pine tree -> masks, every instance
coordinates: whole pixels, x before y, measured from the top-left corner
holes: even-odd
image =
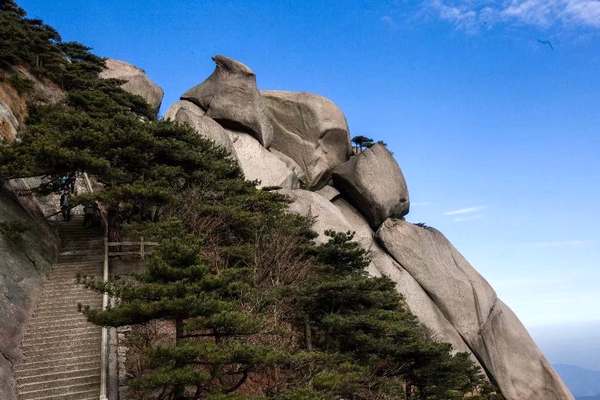
[[[352,142],[355,146],[355,151],[359,152],[363,151],[365,148],[369,148],[371,147],[375,144],[374,140],[365,136],[360,135],[352,138]]]
[[[359,365],[369,367],[370,371],[372,390],[388,393],[403,390],[407,399],[434,399],[463,398],[465,394],[478,391],[483,384],[483,378],[477,366],[463,353],[452,355],[450,345],[433,341],[425,329],[410,312],[396,290],[393,282],[385,277],[378,278],[366,276],[365,268],[369,263],[369,254],[353,241],[353,232],[339,233],[329,231],[330,240],[313,251],[318,262],[315,273],[292,298],[296,326],[304,328],[307,349],[352,356],[352,360]]]
[[[90,310],[87,317],[95,323],[107,326],[117,326],[139,324],[158,319],[172,322],[174,342],[170,345],[158,345],[153,347],[150,356],[149,370],[132,382],[132,386],[155,394],[157,399],[197,399],[233,393],[243,385],[251,374],[283,362],[285,355],[266,346],[252,343],[244,339],[260,331],[261,322],[258,316],[244,310],[242,306],[245,298],[252,295],[253,290],[248,269],[234,268],[218,271],[210,268],[201,257],[197,240],[190,237],[163,241],[144,273],[137,276],[135,280],[117,281],[102,287],[121,300],[120,304],[107,311]]]

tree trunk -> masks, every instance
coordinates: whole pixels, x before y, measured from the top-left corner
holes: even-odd
[[[305,319],[305,335],[306,347],[308,351],[312,351],[313,350],[312,341],[312,334],[310,325],[308,319]]]
[[[122,223],[118,212],[114,207],[110,207],[107,213],[108,237],[110,242],[121,242],[121,233]]]
[[[179,318],[175,320],[175,346],[182,344],[184,336],[183,320]],[[175,400],[185,400],[185,385],[178,385],[174,387],[173,394]],[[175,369],[183,366],[178,364],[176,362]]]

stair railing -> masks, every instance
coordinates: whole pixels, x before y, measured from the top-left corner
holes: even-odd
[[[106,327],[102,327],[101,350],[101,368],[100,391],[99,400],[108,400],[107,393],[108,381],[107,377],[108,363],[108,330]],[[97,203],[104,231],[104,248],[103,271],[103,282],[107,284],[109,277],[109,268],[108,223],[105,210],[102,205]],[[90,193],[94,193],[93,187],[88,175],[84,171],[83,175],[87,189]],[[102,306],[102,310],[107,310],[109,299],[107,291],[103,295]]]

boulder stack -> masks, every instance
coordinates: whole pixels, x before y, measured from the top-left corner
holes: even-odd
[[[507,400],[573,400],[571,395],[512,311],[498,298],[490,285],[460,254],[442,234],[434,229],[410,224],[404,220],[410,206],[408,190],[402,171],[389,150],[381,143],[353,155],[347,122],[340,109],[330,100],[313,94],[276,91],[258,92],[255,74],[245,65],[222,56],[216,56],[217,68],[207,80],[186,93],[166,114],[169,118],[189,124],[200,134],[227,148],[231,148],[247,178],[259,181],[260,186],[278,186],[291,200],[290,211],[315,218],[314,230],[318,233],[317,242],[327,241],[325,230],[356,231],[355,238],[373,257],[367,272],[375,276],[387,276],[393,281],[412,312],[432,333],[435,339],[452,344],[455,351],[467,352],[483,370],[490,380],[497,383]]]

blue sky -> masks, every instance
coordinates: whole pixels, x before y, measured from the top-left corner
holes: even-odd
[[[330,1],[132,0],[20,0],[20,4],[31,14],[56,27],[66,40],[78,40],[94,48],[98,54],[126,60],[144,68],[166,91],[163,110],[185,90],[204,79],[214,69],[210,56],[221,53],[243,61],[256,72],[260,88],[308,91],[330,97],[345,111],[352,132],[387,141],[407,177],[413,204],[409,220],[428,223],[442,230],[491,283],[528,326],[557,325],[600,320],[600,234],[598,230],[600,193],[600,3],[596,0],[522,0]]]

